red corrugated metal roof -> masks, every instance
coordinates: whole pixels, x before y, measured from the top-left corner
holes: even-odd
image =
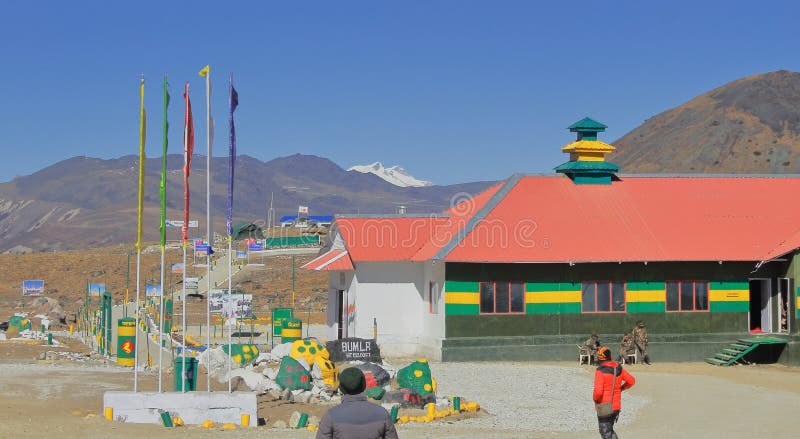
[[[524,177],[461,239],[443,258],[448,261],[492,262],[582,262],[719,260],[724,261],[759,261],[788,252],[800,245],[800,203],[791,202],[794,194],[800,193],[800,178],[736,177],[624,177],[610,185],[577,185],[564,176]]]
[[[346,270],[353,270],[354,268],[346,250],[332,249],[327,252],[319,256],[301,267],[303,269],[321,271]]]
[[[336,223],[352,262],[443,259],[447,261],[482,262],[620,262],[643,261],[760,261],[776,257],[800,247],[800,204],[790,202],[794,193],[800,193],[800,177],[712,176],[625,176],[609,185],[574,184],[568,177],[557,175],[512,178],[456,205],[441,216],[417,217],[337,217]]]
[[[500,183],[473,197],[466,196],[443,214],[427,216],[381,217],[337,217],[335,221],[338,232],[343,239],[351,257],[354,262],[375,261],[428,260],[461,229],[466,225],[469,218],[491,198],[504,183]]]

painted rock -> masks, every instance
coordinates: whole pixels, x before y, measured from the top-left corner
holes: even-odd
[[[318,356],[329,360],[329,354],[326,348],[315,341],[315,340],[297,340],[292,343],[291,349],[289,355],[295,359],[304,358],[309,365],[315,364],[315,361]]]
[[[322,379],[325,385],[334,390],[338,388],[339,384],[339,375],[337,367],[334,363],[321,356],[317,356],[315,362],[315,375],[318,370],[319,378]]]
[[[397,382],[399,387],[411,389],[421,395],[425,396],[430,393],[435,393],[436,389],[436,384],[431,375],[431,371],[427,359],[422,358],[397,371]]]
[[[281,361],[275,382],[283,389],[295,390],[299,389],[308,390],[312,389],[312,379],[310,373],[296,360],[287,355]]]
[[[370,388],[376,386],[382,387],[390,383],[391,379],[388,372],[379,365],[374,363],[364,363],[352,365],[359,369],[364,373],[366,381],[366,388]]]
[[[430,402],[432,394],[424,398],[418,393],[411,389],[403,388],[404,389],[395,390],[386,392],[381,400],[382,404],[399,404],[403,407],[411,407],[422,408],[426,404]],[[435,396],[432,400],[435,401]]]
[[[253,362],[258,355],[259,351],[255,345],[245,344],[232,344],[230,354],[233,361],[240,365],[245,365]],[[221,346],[224,353],[228,354],[228,345],[226,344]]]

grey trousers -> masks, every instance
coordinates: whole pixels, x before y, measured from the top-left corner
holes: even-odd
[[[600,435],[602,439],[618,439],[617,435],[613,428],[616,421],[619,415],[619,411],[615,411],[612,416],[602,418],[598,418],[598,422]]]

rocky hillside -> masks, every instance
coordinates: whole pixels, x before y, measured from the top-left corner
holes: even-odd
[[[77,249],[135,242],[136,237],[138,156],[128,156],[109,160],[86,157],[73,157],[31,174],[0,185],[0,252],[31,249],[36,251]],[[450,207],[452,197],[478,193],[489,186],[490,181],[446,186],[398,187],[374,175],[353,171],[346,171],[330,160],[316,156],[296,154],[264,162],[248,156],[237,156],[234,198],[234,221],[265,222],[270,201],[274,195],[274,206],[277,216],[296,214],[299,205],[309,206],[311,215],[331,215],[343,213],[395,213],[400,205],[406,206],[408,213],[440,212]],[[145,159],[144,240],[158,240],[160,157]],[[227,157],[213,157],[211,166],[212,180],[211,202],[215,234],[224,234],[227,193]],[[201,227],[191,231],[194,236],[205,235],[206,213],[206,161],[204,156],[194,156],[190,178],[191,198],[191,219],[199,221]],[[183,219],[183,156],[175,154],[167,157],[167,219]],[[178,229],[170,229],[168,239],[178,239]]]
[[[800,173],[800,72],[778,71],[746,77],[729,83],[697,97],[684,104],[653,117],[615,142],[617,151],[608,158],[620,166],[623,173],[678,172],[701,173]]]

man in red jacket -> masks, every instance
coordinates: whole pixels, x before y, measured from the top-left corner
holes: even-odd
[[[612,402],[613,414],[606,416],[598,416],[599,431],[602,439],[618,439],[613,427],[618,417],[621,407],[621,392],[630,388],[635,384],[635,378],[622,368],[619,363],[611,360],[611,352],[609,348],[605,346],[601,346],[597,352],[597,357],[600,364],[596,369],[594,382],[593,399],[596,405]]]

